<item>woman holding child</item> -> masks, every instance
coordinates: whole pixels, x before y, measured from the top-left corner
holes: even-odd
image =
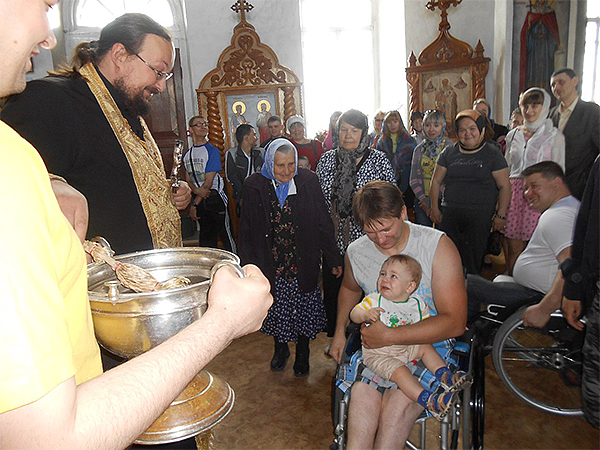
[[[320,289],[317,283],[322,252],[334,276],[340,276],[342,260],[335,243],[332,223],[316,175],[309,170],[297,168],[297,155],[295,147],[286,139],[280,138],[273,141],[267,149],[261,173],[255,173],[246,179],[242,195],[244,205],[239,226],[239,254],[242,264],[256,264],[270,281],[274,301],[260,330],[275,338],[275,350],[270,369],[277,372],[284,368],[290,354],[288,342],[296,342],[296,356],[293,374],[298,377],[307,375],[309,371],[309,341],[325,328],[326,318]]]
[[[410,345],[390,345],[379,348],[362,347],[362,355],[366,366],[378,375],[395,383],[408,398],[424,407],[438,420],[442,420],[457,398],[456,393],[470,384],[470,377],[462,371],[452,371],[432,345],[423,343]],[[373,324],[380,321],[388,328],[408,326],[430,318],[429,308],[422,295],[416,293],[422,277],[422,267],[416,259],[406,254],[397,254],[386,259],[381,268],[377,282],[377,291],[368,295],[350,311],[350,318],[353,322]],[[424,388],[408,368],[408,363],[420,359],[441,385],[439,389]]]

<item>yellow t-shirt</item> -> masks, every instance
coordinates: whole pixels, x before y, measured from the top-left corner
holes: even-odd
[[[0,203],[2,210],[0,225],[0,413],[31,403],[41,398],[63,381],[75,376],[78,385],[102,373],[99,348],[95,339],[87,293],[86,261],[79,239],[62,213],[51,188],[47,171],[36,150],[7,125],[0,121],[0,165],[3,169],[0,179]]]
[[[429,193],[436,160],[435,160],[424,154],[423,153],[421,165],[423,177],[424,189],[425,196],[429,197]]]

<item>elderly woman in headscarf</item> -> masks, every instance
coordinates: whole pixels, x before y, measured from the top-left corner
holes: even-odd
[[[385,115],[382,135],[377,144],[377,149],[382,151],[387,155],[391,162],[395,172],[397,183],[404,197],[404,201],[408,208],[413,207],[414,195],[412,190],[409,185],[412,158],[415,145],[415,142],[404,126],[402,119],[398,111],[390,111]]]
[[[267,149],[261,173],[255,173],[246,179],[242,195],[244,205],[239,226],[239,254],[242,264],[256,264],[270,281],[274,301],[262,326],[261,331],[275,338],[275,350],[270,369],[277,372],[284,368],[290,354],[288,342],[296,342],[296,356],[294,366],[294,376],[301,377],[309,373],[309,341],[325,328],[326,317],[318,281],[320,262],[322,252],[334,276],[340,277],[342,261],[335,242],[332,222],[316,175],[307,169],[297,168],[297,155],[295,147],[286,139],[280,138],[273,141]]]
[[[511,195],[507,164],[498,146],[486,141],[486,127],[489,123],[486,117],[473,109],[460,112],[455,121],[458,138],[458,142],[445,148],[438,157],[430,187],[431,209],[431,218],[453,241],[459,250],[463,264],[468,273],[479,275],[491,226],[495,230],[502,230],[506,224],[506,214]],[[439,210],[438,203],[442,182],[445,186],[442,202],[443,211]]]
[[[431,181],[437,158],[450,140],[446,138],[445,134],[446,126],[446,119],[443,111],[431,110],[425,113],[423,124],[424,140],[414,149],[410,179],[410,184],[415,196],[415,202],[414,209],[416,222],[421,225],[432,227],[432,222],[429,217],[431,210],[431,205],[429,196]]]
[[[333,223],[339,254],[343,257],[349,244],[364,234],[362,228],[355,222],[352,211],[352,200],[357,190],[369,181],[376,180],[395,182],[395,177],[390,161],[384,153],[369,147],[368,120],[366,115],[357,110],[351,109],[340,116],[337,123],[339,145],[322,156],[316,171]],[[335,330],[337,313],[337,298],[341,283],[341,279],[329,276],[331,269],[325,260],[323,271],[323,286],[325,307],[327,312],[327,336],[333,336]]]
[[[508,133],[506,140],[506,157],[509,169],[509,178],[512,192],[510,205],[508,210],[506,228],[502,231],[507,239],[506,273],[512,276],[512,270],[518,256],[523,251],[537,224],[540,214],[529,206],[524,197],[523,180],[521,176],[522,171],[533,164],[544,161],[554,161],[565,170],[565,138],[561,131],[547,117],[550,108],[551,100],[549,93],[541,88],[531,88],[520,95],[519,104],[524,120],[523,124],[515,128]]]

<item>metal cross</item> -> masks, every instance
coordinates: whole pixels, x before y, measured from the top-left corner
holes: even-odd
[[[439,27],[440,32],[445,29],[447,30],[451,27],[447,20],[447,9],[451,6],[456,6],[462,2],[462,0],[430,0],[426,5],[427,8],[434,12],[437,7],[441,10],[441,21]]]
[[[231,7],[232,10],[237,13],[241,13],[241,21],[246,22],[245,13],[251,11],[254,7],[253,5],[249,3],[245,0],[237,0]]]

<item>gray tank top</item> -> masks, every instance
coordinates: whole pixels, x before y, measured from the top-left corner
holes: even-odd
[[[420,285],[415,294],[426,302],[429,307],[432,316],[437,315],[437,310],[433,301],[431,283],[434,258],[440,238],[445,234],[440,231],[432,228],[414,224],[407,222],[410,232],[408,241],[402,253],[414,257],[422,266],[422,277]],[[350,244],[347,251],[355,280],[367,296],[376,291],[377,280],[382,264],[388,257],[379,251],[375,245],[365,234]]]

